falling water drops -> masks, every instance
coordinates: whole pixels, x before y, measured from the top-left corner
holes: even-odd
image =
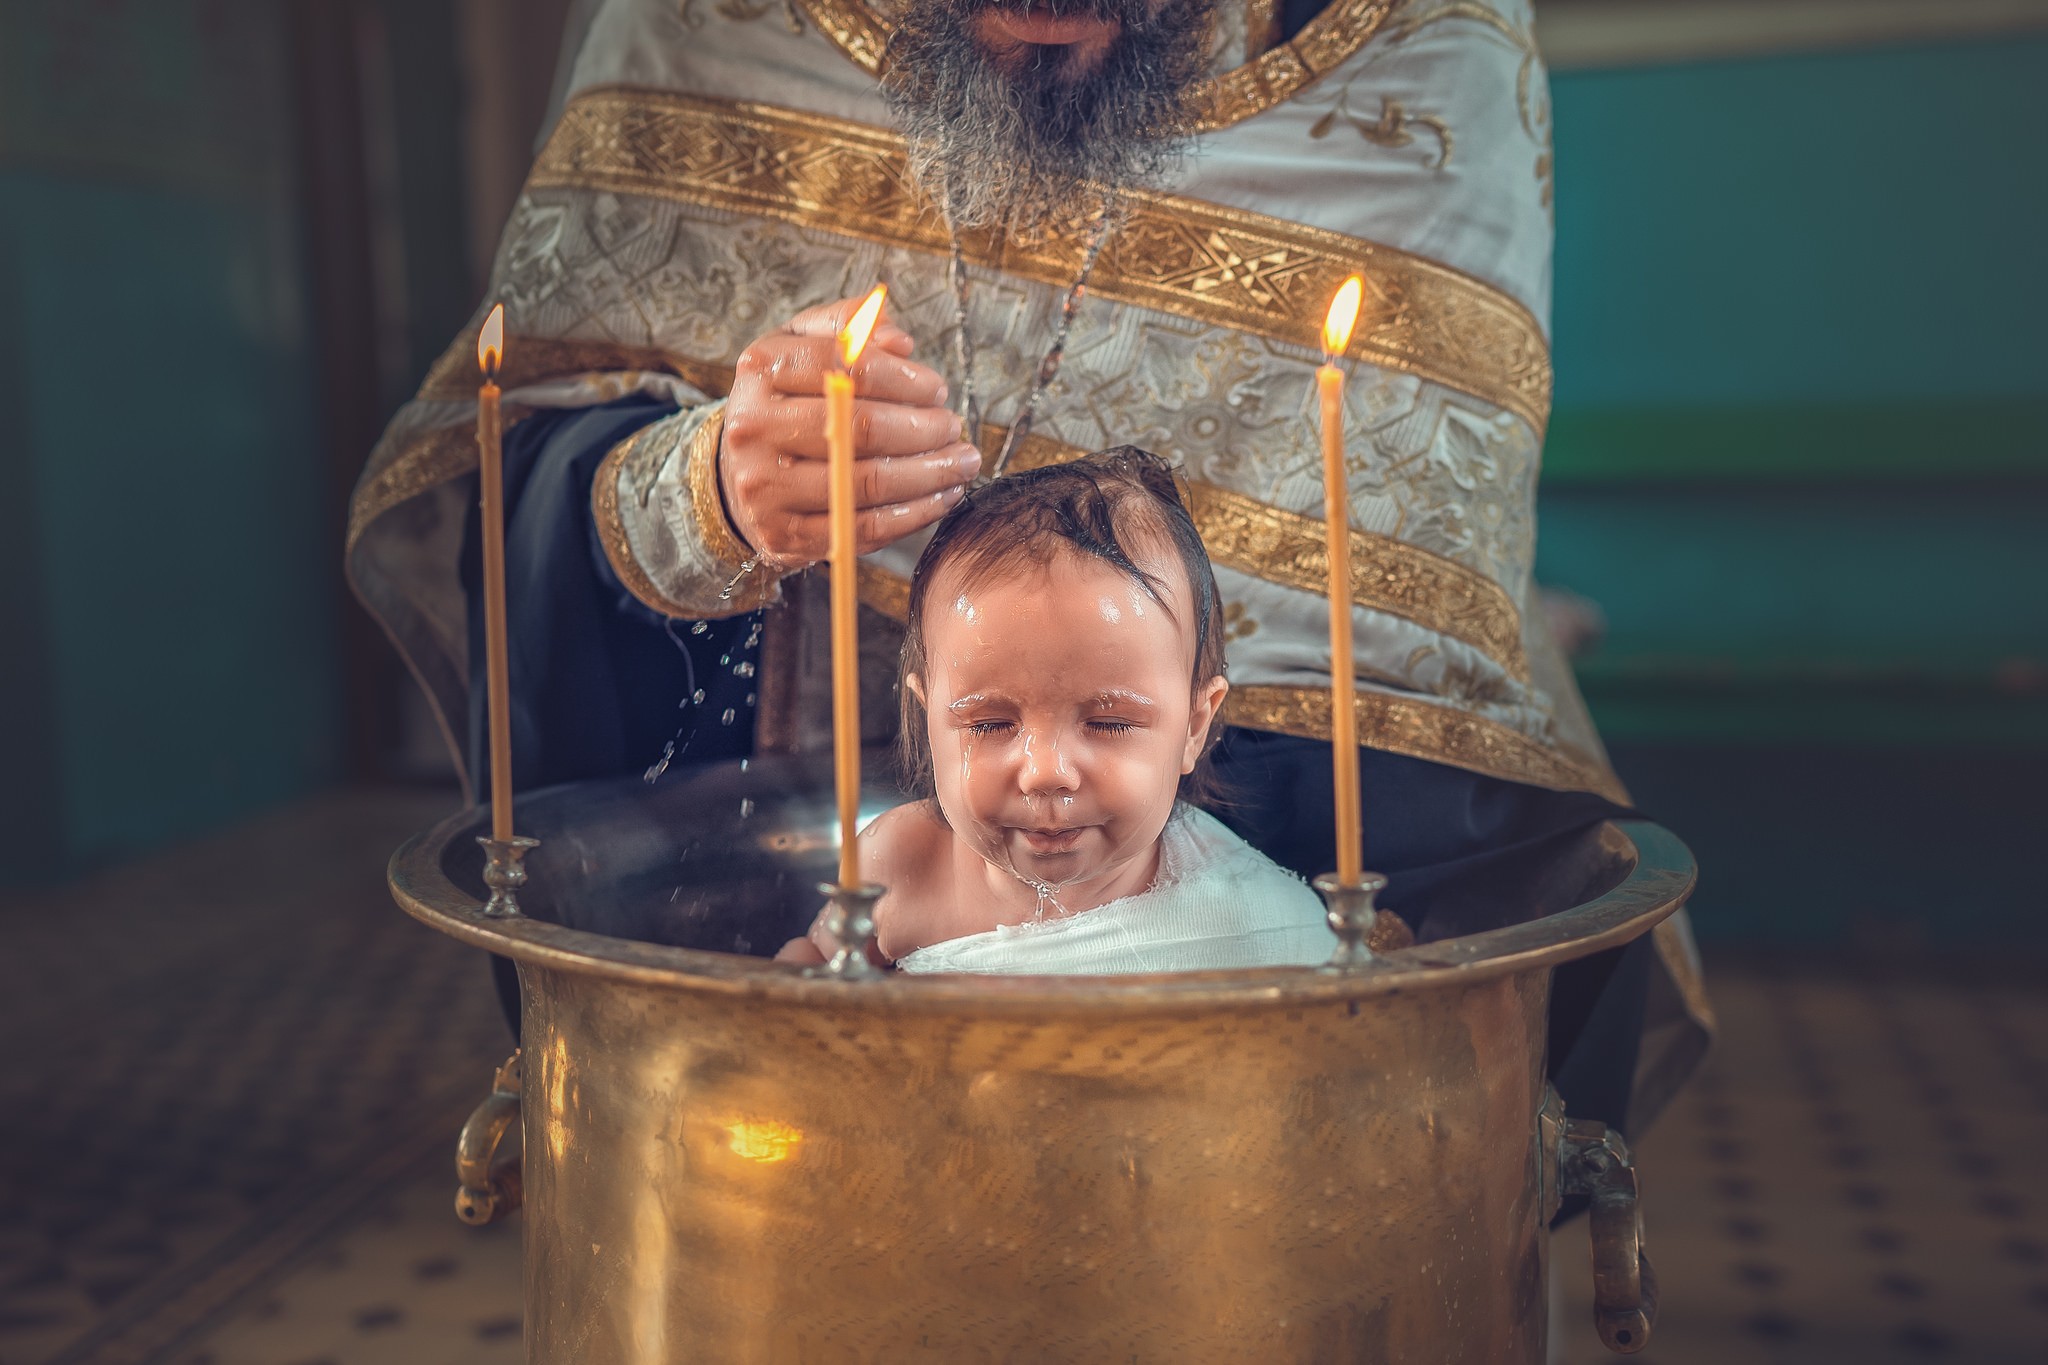
[[[755,809],[755,801],[751,798],[742,798],[740,805],[740,818],[745,819],[751,817]]]
[[[703,688],[698,688],[691,694],[691,701],[697,705],[702,705],[706,699],[706,692]]]
[[[693,624],[691,628],[691,634],[696,635],[702,635],[708,632],[708,623],[700,620]]]
[[[729,726],[735,722],[737,714],[736,709],[728,707],[724,710],[721,717],[721,724]]]
[[[674,756],[676,747],[675,741],[671,740],[665,746],[660,758],[644,772],[643,779],[647,784],[654,784],[665,772]]]

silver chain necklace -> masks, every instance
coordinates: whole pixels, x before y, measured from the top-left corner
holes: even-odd
[[[1007,433],[989,474],[990,479],[1002,477],[1019,443],[1031,432],[1039,402],[1060,368],[1071,327],[1085,293],[1086,283],[1117,219],[1114,198],[1107,201],[1087,245],[1078,271],[1065,293],[1052,342],[1041,361],[1032,387]],[[981,409],[974,385],[976,346],[969,328],[969,280],[949,194],[945,216],[950,250],[950,273],[955,302],[956,332],[956,362],[962,375],[964,431],[969,442],[980,445]]]

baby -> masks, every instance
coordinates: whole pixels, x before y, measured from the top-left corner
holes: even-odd
[[[1049,973],[1149,972],[1323,962],[1335,944],[1317,896],[1183,796],[1200,795],[1225,693],[1221,608],[1210,562],[1163,460],[1124,446],[1067,464],[1016,473],[971,492],[938,525],[912,577],[903,656],[901,746],[914,801],[885,812],[860,835],[864,875],[888,888],[876,911],[879,952],[906,972]],[[778,956],[812,963],[835,948],[821,922]]]

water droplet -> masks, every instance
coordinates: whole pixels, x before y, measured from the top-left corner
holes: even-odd
[[[674,904],[678,897],[681,889],[679,884],[671,891],[670,903]]]
[[[756,704],[756,693],[750,692],[745,695],[745,704],[749,707],[754,707]]]
[[[750,759],[743,758],[740,762],[740,771],[743,773],[748,770],[750,763]]]
[[[736,710],[733,708],[726,708],[721,717],[721,724],[728,725],[733,724],[736,719]]]
[[[706,693],[704,689],[699,688],[693,693],[691,698],[692,702],[698,705],[702,705],[706,699]]]
[[[734,666],[734,675],[743,678],[750,678],[754,676],[756,668],[752,662],[744,660]]]
[[[750,798],[743,798],[740,804],[740,815],[742,819],[750,818],[755,809],[755,801]]]
[[[691,634],[696,635],[702,635],[706,633],[708,629],[708,623],[703,621],[697,621],[691,628]]]
[[[672,739],[665,745],[661,757],[645,771],[643,778],[646,783],[651,784],[657,781],[665,772],[675,753],[675,743]]]

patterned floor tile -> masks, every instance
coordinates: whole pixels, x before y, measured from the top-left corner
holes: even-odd
[[[472,1097],[507,1040],[481,957],[405,919],[383,888],[383,868],[395,844],[449,812],[449,793],[348,792],[310,802],[230,833],[48,893],[0,903],[0,1036],[25,1039],[0,1076],[0,1332],[0,1365],[144,1358],[164,1332],[191,1326],[205,1293],[226,1294],[263,1268],[252,1261],[350,1211],[333,1191],[361,1184],[429,1130],[444,1144],[450,1108]]]

